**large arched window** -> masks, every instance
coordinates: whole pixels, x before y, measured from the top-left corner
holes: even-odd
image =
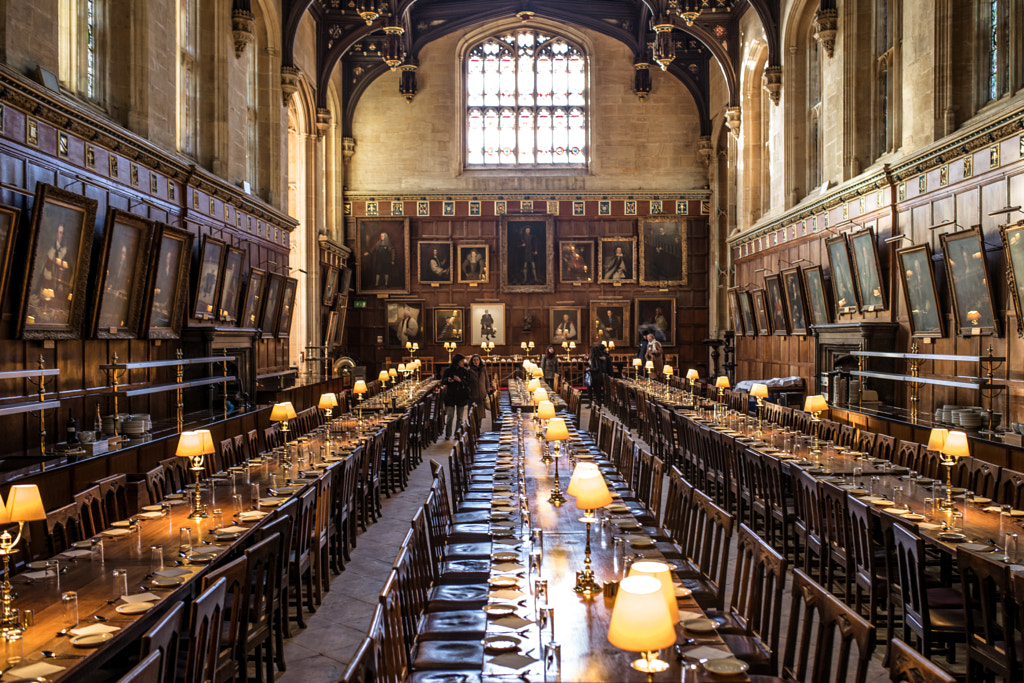
[[[103,105],[104,96],[103,69],[105,65],[101,57],[101,41],[105,4],[100,0],[60,0],[58,8],[59,12],[59,79],[62,85],[70,91],[94,103]]]
[[[902,0],[876,0],[874,15],[875,94],[873,108],[873,128],[872,157],[877,159],[881,155],[895,151],[899,147],[901,132],[900,120],[902,88],[900,82],[901,66]]]
[[[197,153],[198,105],[198,42],[197,9],[198,0],[178,0],[177,27],[177,45],[178,51],[177,80],[178,98],[177,127],[178,149],[183,153],[194,157]]]
[[[561,37],[530,28],[502,32],[487,38],[468,51],[466,62],[466,163],[468,167],[485,168],[584,166],[587,160],[587,79],[586,56],[578,46]]]
[[[807,194],[822,184],[822,126],[821,77],[820,48],[813,34],[808,36],[807,43],[807,129],[808,133],[807,156]]]

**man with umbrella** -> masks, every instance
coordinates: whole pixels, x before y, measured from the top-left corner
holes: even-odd
[[[638,348],[638,357],[643,361],[646,367],[646,361],[651,361],[654,367],[650,374],[652,378],[659,377],[662,373],[664,365],[664,355],[662,343],[666,338],[663,331],[655,325],[645,325],[640,328],[642,338]]]

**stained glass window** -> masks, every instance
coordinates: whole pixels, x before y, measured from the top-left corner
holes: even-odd
[[[988,77],[988,94],[990,101],[999,98],[999,86],[998,82],[999,68],[999,0],[989,0],[989,17],[990,27],[988,39],[989,44]]]
[[[587,90],[586,57],[581,49],[563,38],[532,29],[520,29],[491,36],[470,50],[467,60],[466,85],[466,161],[469,166],[492,167],[570,166],[586,164],[587,155]]]

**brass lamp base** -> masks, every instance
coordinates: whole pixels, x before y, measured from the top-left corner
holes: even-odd
[[[658,659],[658,653],[654,651],[642,652],[643,658],[632,661],[631,667],[638,671],[645,673],[649,675],[666,671],[670,665],[666,662]]]
[[[556,483],[556,487],[551,490],[551,494],[548,499],[548,502],[557,507],[565,503],[566,500],[559,487]]]
[[[200,462],[199,467],[193,466],[192,470],[195,472],[196,480],[193,509],[192,512],[188,515],[187,519],[196,519],[207,518],[208,516],[205,506],[202,503],[200,478],[203,468]]]
[[[602,592],[603,588],[596,580],[592,568],[590,536],[590,525],[598,520],[588,510],[588,514],[579,519],[586,525],[586,542],[584,570],[576,572],[576,584],[573,590],[577,593],[588,597]]]

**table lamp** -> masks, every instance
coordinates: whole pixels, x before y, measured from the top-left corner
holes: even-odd
[[[768,398],[768,389],[766,385],[761,383],[754,383],[749,394],[756,399],[758,423],[756,434],[757,438],[761,438],[763,434],[762,427],[762,417],[763,399]]]
[[[210,430],[183,431],[179,437],[175,455],[189,458],[191,462],[191,468],[195,475],[195,490],[193,508],[192,512],[188,515],[188,519],[200,519],[208,516],[202,503],[201,494],[201,479],[204,468],[205,457],[216,452]]]
[[[412,371],[407,368],[406,364],[403,363],[398,365],[397,374],[401,374],[403,377],[403,379],[408,379],[408,374]]]
[[[545,435],[546,440],[550,442],[554,442],[554,456],[555,470],[554,487],[548,500],[553,505],[557,507],[564,503],[565,499],[561,491],[559,475],[558,462],[560,446],[560,442],[569,439],[569,433],[567,427],[563,418],[556,417],[549,419]]]
[[[543,370],[539,366],[535,364],[531,364],[531,370],[533,378],[538,379],[538,380],[543,379]]]
[[[392,380],[392,384],[395,385],[397,384],[397,377],[398,371],[394,368],[389,368],[388,371],[389,378]]]
[[[716,378],[715,385],[718,390],[718,404],[716,407],[716,419],[724,419],[725,412],[724,397],[724,390],[730,387],[729,377],[723,375]],[[721,413],[722,417],[718,418],[718,413]]]
[[[274,404],[270,417],[270,421],[280,422],[285,445],[287,445],[289,428],[288,421],[296,418],[296,413],[290,401]]]
[[[638,382],[639,378],[639,374],[642,364],[642,362],[640,358],[635,358],[631,361],[634,368],[635,374],[635,378]]]
[[[686,378],[689,383],[690,393],[689,400],[691,406],[695,404],[694,390],[694,386],[697,379],[699,379],[699,375],[696,369],[691,368],[687,370]]]
[[[970,456],[969,442],[964,431],[948,431],[948,433],[939,449],[942,456],[941,463],[947,468],[946,499],[942,506],[949,510],[955,510],[951,493],[951,471],[959,458]],[[930,436],[929,447],[932,445]]]
[[[537,410],[537,415],[540,420],[550,420],[556,416],[555,408],[552,402],[548,400],[543,400],[538,403]]]
[[[671,621],[675,623],[680,620],[677,599],[671,573],[672,567],[667,563],[655,560],[644,560],[635,562],[630,567],[629,576],[639,575],[650,576],[658,580],[661,585],[661,591],[667,605]]]
[[[457,344],[453,341],[448,341],[443,344],[444,349],[448,352],[449,357],[448,362],[450,366],[453,354],[457,347]]]
[[[667,399],[669,395],[671,378],[673,376],[674,370],[673,366],[666,364],[663,368],[663,373],[665,381],[664,393],[663,394],[666,399]]]
[[[4,637],[18,637],[25,628],[21,622],[19,611],[12,607],[14,597],[10,580],[9,557],[19,551],[17,547],[21,541],[24,522],[46,520],[46,515],[37,485],[13,485],[10,490],[5,504],[0,498],[0,525],[6,526],[15,522],[19,525],[17,538],[12,539],[9,531],[5,528],[0,538],[0,554],[3,558],[4,577],[0,599],[3,614],[0,618],[0,634]]]
[[[613,340],[608,340],[607,345],[607,349],[610,351],[614,350],[615,346],[615,344]]]
[[[361,427],[362,421],[362,408],[363,396],[367,391],[367,387],[365,381],[361,379],[355,381],[351,392],[356,394],[358,398],[358,411],[357,415],[358,423]]]
[[[654,364],[652,360],[648,360],[644,365],[645,375],[648,381],[652,378],[651,376],[654,368]]]
[[[338,406],[337,395],[332,392],[330,393],[323,393],[319,399],[318,408],[321,410],[325,411],[328,422],[332,417],[333,408]]]
[[[823,395],[818,395],[813,395],[805,397],[804,411],[810,413],[812,417],[812,428],[814,440],[811,453],[820,457],[819,438],[819,433],[820,413],[828,409],[828,405]]]
[[[538,379],[534,378],[529,380],[527,384],[527,390],[532,394],[536,389],[540,387],[540,383]]]
[[[387,382],[389,378],[389,374],[388,374],[387,370],[381,370],[378,375],[378,380],[381,384],[382,388],[386,388]]]
[[[578,520],[586,525],[586,540],[584,569],[576,573],[576,584],[573,591],[582,595],[591,596],[601,592],[602,587],[595,579],[592,568],[590,535],[591,524],[598,521],[593,511],[612,503],[612,497],[601,473],[595,463],[582,462],[577,464],[566,492],[569,495],[575,496],[577,509],[584,510],[585,515]]]
[[[609,625],[607,638],[610,644],[624,650],[643,653],[641,658],[631,663],[633,669],[647,674],[649,681],[653,674],[668,670],[669,664],[658,658],[658,650],[672,646],[676,641],[676,632],[663,596],[660,581],[650,576],[637,575],[627,577],[620,582]]]

